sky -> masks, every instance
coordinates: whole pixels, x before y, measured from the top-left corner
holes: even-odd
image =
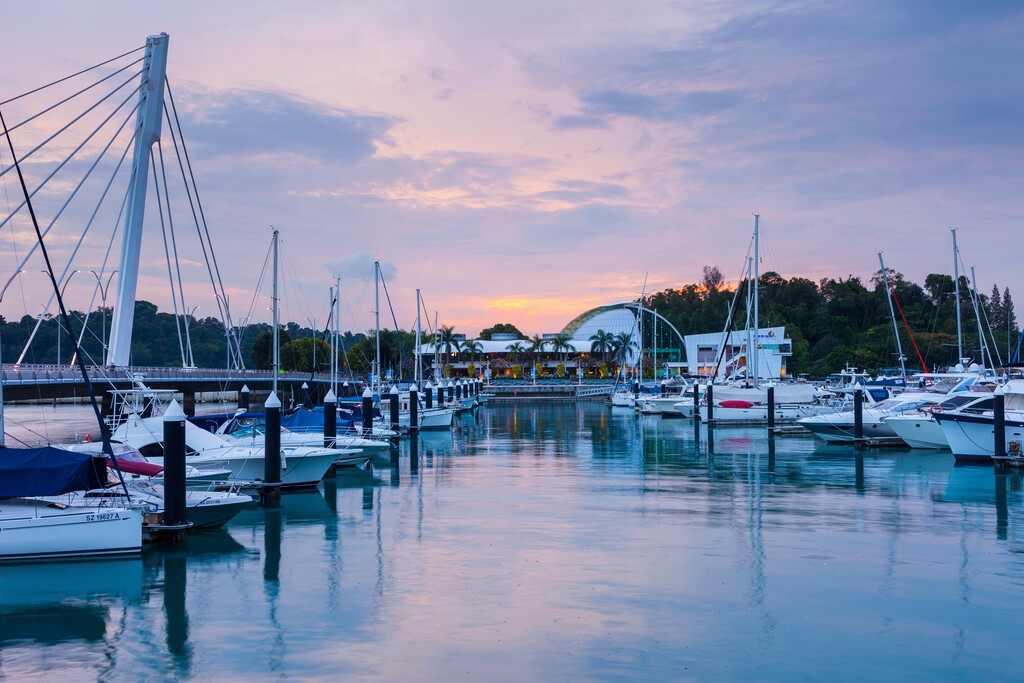
[[[1024,4],[1013,2],[609,2],[574,0],[363,2],[132,2],[6,3],[0,101],[142,45],[147,34],[169,33],[168,73],[234,320],[270,320],[269,273],[261,279],[273,225],[282,232],[282,319],[325,323],[330,284],[341,276],[342,327],[363,331],[374,326],[373,259],[380,259],[395,319],[403,329],[415,325],[415,289],[422,289],[425,311],[470,336],[497,322],[513,322],[526,334],[557,331],[582,310],[648,292],[699,282],[704,265],[717,265],[729,280],[740,276],[757,212],[762,230],[760,269],[792,277],[871,277],[883,251],[887,266],[920,283],[931,272],[953,272],[950,228],[956,227],[964,266],[976,266],[980,291],[1007,287],[1020,300],[1024,162]],[[159,223],[148,207],[138,296],[172,309]],[[179,256],[187,308],[211,316],[217,309],[200,249],[183,239]],[[38,313],[44,300],[42,276],[23,274],[0,303],[7,318]],[[31,236],[29,223],[15,221],[1,229],[4,280],[12,276]],[[74,268],[99,270],[109,234],[87,240]],[[81,274],[68,285],[72,307],[88,305],[92,275]],[[47,238],[66,263],[78,226]],[[19,201],[20,188],[12,174],[0,179],[0,201]],[[15,133],[20,147],[32,144],[25,136],[59,120],[48,115]],[[0,110],[13,117],[28,110],[21,100]],[[385,301],[381,326],[395,327]]]

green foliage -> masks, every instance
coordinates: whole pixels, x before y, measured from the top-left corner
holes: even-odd
[[[479,335],[479,339],[491,340],[493,333],[515,333],[519,339],[526,339],[527,337],[514,325],[510,323],[498,323],[482,330]]]
[[[511,372],[514,379],[520,379],[523,374],[523,369],[520,364],[516,363],[511,366]]]
[[[608,364],[605,362],[601,362],[597,369],[598,369],[598,373],[600,378],[604,378],[609,376],[610,372]]]
[[[476,377],[476,367],[474,363],[470,362],[467,366],[467,375],[470,377]]]
[[[560,361],[556,368],[556,374],[559,379],[565,378],[566,373],[566,368],[565,363]]]

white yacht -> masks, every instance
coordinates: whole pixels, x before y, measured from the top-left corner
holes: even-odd
[[[938,423],[957,461],[962,462],[991,462],[995,451],[994,420],[993,409],[972,411],[955,411],[934,413],[933,417]],[[1022,455],[1022,443],[1024,443],[1024,380],[1011,380],[997,389],[995,393],[1002,393],[1004,397],[1005,419],[1005,452],[1014,459],[1020,459]]]
[[[903,441],[913,448],[930,449],[949,449],[950,445],[939,423],[935,418],[935,413],[950,412],[961,412],[971,414],[983,414],[987,411],[991,411],[993,403],[990,391],[979,393],[974,391],[950,397],[940,403],[922,406],[916,410],[902,415],[887,417],[885,421]]]

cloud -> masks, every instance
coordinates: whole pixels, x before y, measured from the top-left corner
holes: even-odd
[[[341,260],[328,262],[325,267],[333,276],[342,278],[343,283],[347,281],[374,281],[374,256],[369,252],[357,252]],[[380,264],[381,273],[386,282],[396,279],[397,269],[394,263],[383,261]]]
[[[607,129],[611,126],[604,119],[596,116],[580,115],[565,115],[557,118],[553,123],[553,128],[557,130],[574,130],[597,129]]]
[[[683,93],[649,94],[613,89],[606,89],[581,93],[580,98],[584,111],[593,116],[628,116],[658,121],[689,120],[697,117],[713,115],[738,106],[743,101],[744,95],[743,91],[737,89],[717,90],[700,90]]]
[[[266,91],[232,90],[215,93],[194,89],[187,94],[187,106],[179,112],[187,142],[198,144],[206,154],[250,155],[254,156],[297,155],[333,164],[354,164],[373,156],[379,145],[391,143],[387,135],[395,122],[394,118],[382,115],[362,114],[298,99],[278,92]]]

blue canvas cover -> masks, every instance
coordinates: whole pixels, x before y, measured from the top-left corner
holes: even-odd
[[[324,423],[323,407],[319,406],[312,409],[301,408],[286,416],[282,416],[282,426],[294,432],[317,432],[322,431]],[[347,415],[339,414],[337,422],[337,433],[345,433],[351,429],[352,422]]]
[[[0,448],[0,498],[34,496],[57,495],[68,492],[98,488],[106,485],[106,460],[98,457],[95,463],[92,454],[78,453],[48,446],[37,448]]]

